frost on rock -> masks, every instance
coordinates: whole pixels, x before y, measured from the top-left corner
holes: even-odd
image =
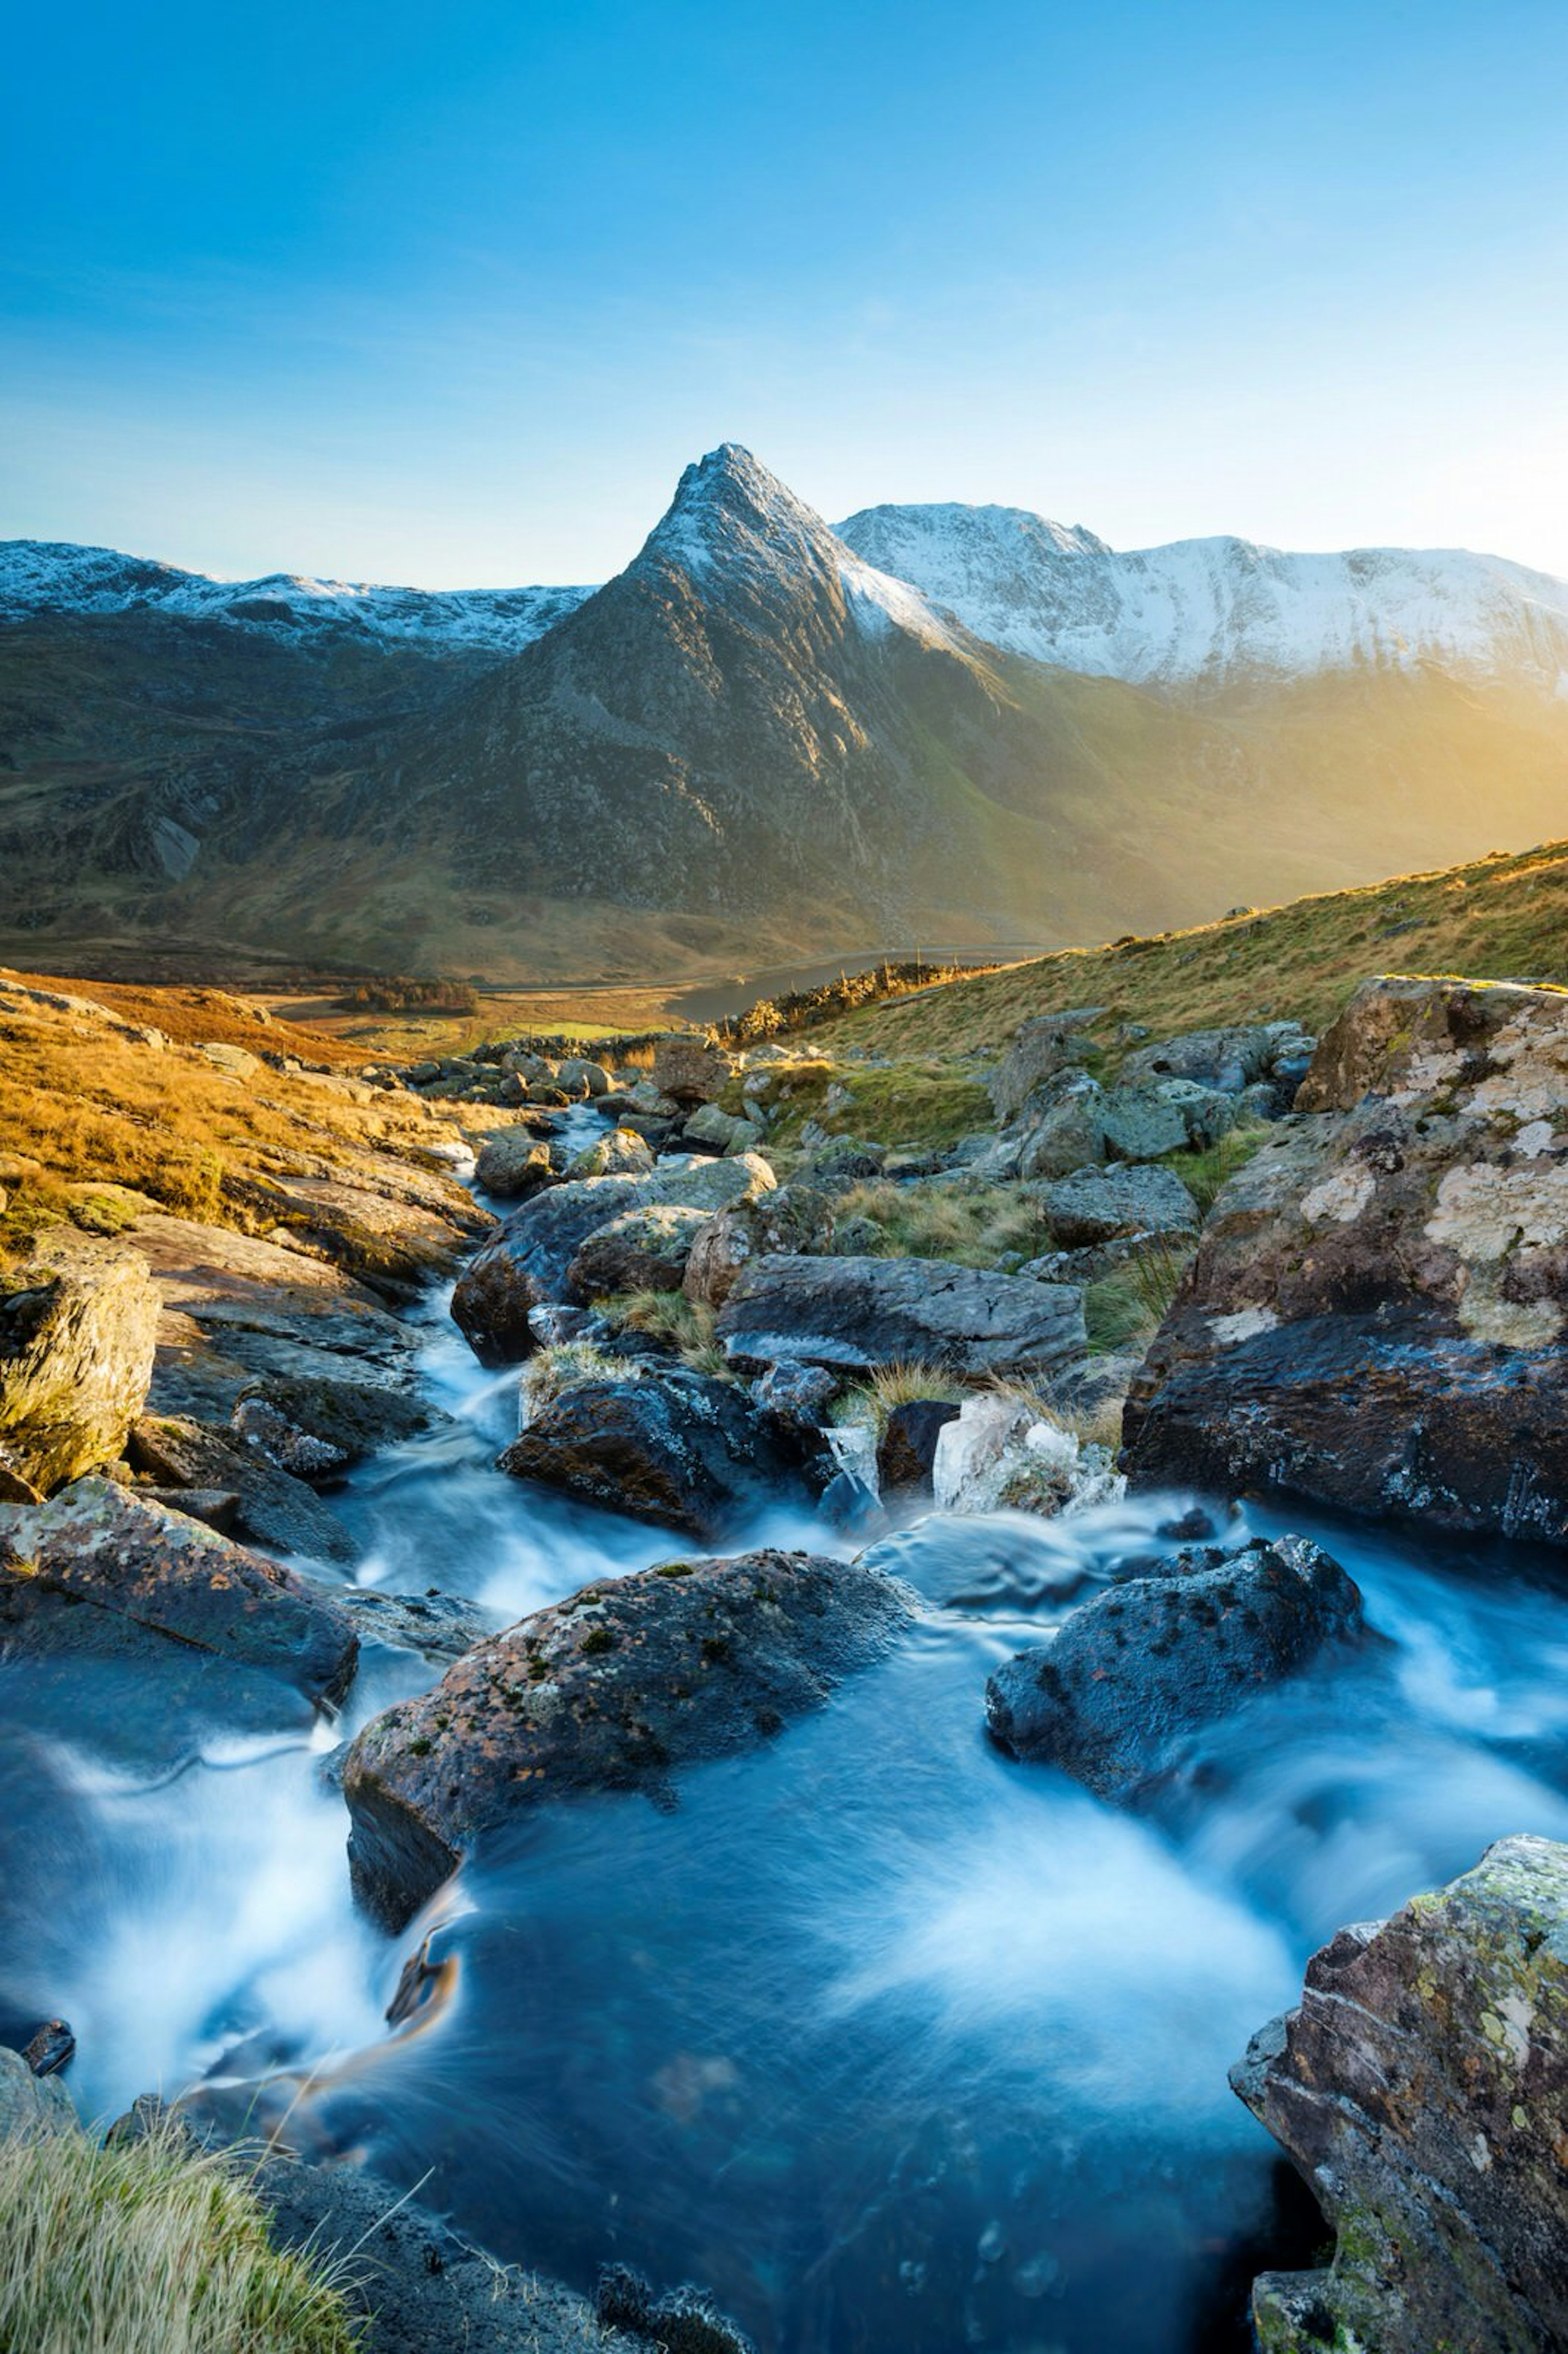
[[[933,1490],[938,1509],[960,1512],[984,1512],[1010,1505],[1044,1514],[1070,1513],[1120,1498],[1126,1484],[1105,1447],[1084,1444],[1034,1405],[1000,1393],[970,1397],[938,1437],[933,1469]]]

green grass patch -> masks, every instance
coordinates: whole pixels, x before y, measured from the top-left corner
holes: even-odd
[[[835,1219],[841,1225],[853,1218],[867,1220],[878,1229],[880,1238],[871,1255],[935,1258],[979,1268],[992,1268],[1006,1256],[1028,1259],[1051,1248],[1051,1233],[1037,1196],[1025,1187],[1009,1183],[986,1184],[960,1180],[899,1183],[877,1180],[853,1186],[835,1204]]]
[[[1185,1150],[1165,1156],[1165,1162],[1192,1193],[1202,1215],[1206,1218],[1224,1184],[1250,1161],[1272,1133],[1267,1123],[1240,1125],[1222,1137],[1214,1145],[1200,1151]]]
[[[642,1332],[676,1353],[690,1369],[712,1378],[731,1378],[729,1366],[715,1339],[716,1311],[705,1303],[690,1301],[681,1293],[643,1290],[611,1295],[596,1302],[595,1312],[618,1330],[629,1329]],[[620,1362],[622,1374],[631,1368]]]
[[[30,2354],[90,2354],[144,2349],[156,2354],[353,2354],[362,2331],[344,2301],[344,2272],[321,2256],[288,2253],[272,2247],[264,2211],[235,2155],[197,2150],[172,2125],[106,2147],[70,2125],[0,2143],[0,2346]]]
[[[1146,1349],[1171,1307],[1195,1249],[1195,1243],[1151,1241],[1135,1257],[1085,1288],[1085,1317],[1090,1354],[1107,1354]]]

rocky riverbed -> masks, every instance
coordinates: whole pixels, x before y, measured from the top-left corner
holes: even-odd
[[[1552,991],[1371,982],[1319,1044],[1286,1023],[1134,1043],[1109,1077],[1094,1067],[1094,1012],[1026,1025],[990,1076],[991,1127],[927,1150],[822,1129],[823,1083],[794,1055],[672,1041],[646,1075],[520,1052],[396,1076],[454,1124],[446,1166],[398,1153],[308,1180],[311,1227],[247,1235],[144,1209],[114,1238],[45,1235],[0,1301],[1,2031],[20,2048],[45,2018],[69,2018],[78,2046],[62,2077],[89,2116],[176,2093],[205,2134],[268,2129],[307,2159],[279,2215],[364,2209],[330,2185],[361,2163],[502,2260],[565,2280],[489,2321],[496,2347],[578,2343],[599,2328],[699,2347],[1154,2354],[1246,2344],[1249,2282],[1266,2347],[1439,2345],[1463,2308],[1480,2350],[1563,2343],[1558,2306],[1568,1770],[1560,1329],[1568,1297],[1568,998]],[[886,1246],[951,1193],[1009,1200],[1032,1241],[983,1266]],[[444,2226],[419,2221],[372,2345],[435,2345],[477,2325],[458,2298],[411,2285]],[[1096,1288],[1157,1266],[1180,1279],[1146,1352],[1107,1345]],[[1239,1131],[1249,1154],[1204,1216],[1189,1173]],[[1346,2035],[1343,1988],[1374,2025]]]

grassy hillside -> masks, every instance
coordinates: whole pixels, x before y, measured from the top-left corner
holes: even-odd
[[[1104,1006],[1107,1022],[1139,1021],[1157,1033],[1290,1015],[1320,1027],[1367,974],[1384,970],[1462,972],[1478,978],[1530,980],[1568,985],[1568,842],[1557,842],[1515,855],[1496,855],[1455,868],[1395,877],[1380,885],[1244,913],[1187,930],[1134,938],[1096,949],[1068,950],[844,1017],[812,1034],[813,1050],[831,1055],[856,1047],[892,1056],[973,1055],[998,1048],[1025,1017],[1080,1006]]]

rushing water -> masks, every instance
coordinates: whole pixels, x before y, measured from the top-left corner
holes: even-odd
[[[63,1689],[16,1662],[0,1668],[0,2027],[62,2011],[78,2029],[77,2099],[104,2115],[146,2088],[228,2084],[239,2115],[270,2070],[308,2147],[366,2156],[494,2247],[587,2285],[605,2257],[626,2257],[663,2283],[695,2277],[778,2354],[1181,2354],[1242,2344],[1245,2279],[1270,2256],[1303,2260],[1312,2230],[1224,2075],[1253,2030],[1293,1998],[1307,1954],[1340,1922],[1375,1915],[1465,1867],[1510,1830],[1568,1837],[1568,1601],[1547,1564],[1498,1550],[1443,1554],[1361,1531],[1311,1529],[1356,1575],[1384,1643],[1266,1699],[1213,1734],[1155,1820],[1104,1806],[1059,1776],[1001,1759],[981,1734],[984,1678],[1129,1555],[1160,1548],[1169,1498],[1058,1521],[927,1519],[889,1542],[883,1556],[930,1605],[913,1639],[768,1749],[691,1772],[673,1815],[625,1796],[567,1808],[486,1853],[403,1939],[388,1943],[353,1914],[325,1747],[431,1671],[398,1653],[370,1652],[344,1725],[245,1739],[208,1733],[180,1771],[139,1770],[106,1739],[122,1710],[146,1704],[104,1672]],[[425,1380],[457,1427],[389,1450],[355,1473],[340,1504],[365,1543],[364,1580],[471,1596],[501,1624],[586,1582],[667,1554],[660,1533],[531,1493],[490,1468],[515,1421],[515,1384],[475,1367],[435,1299],[422,1326]],[[389,2034],[382,2020],[404,1954],[431,1926],[453,1990],[418,2031]],[[845,1548],[796,1511],[773,1510],[738,1538]]]

